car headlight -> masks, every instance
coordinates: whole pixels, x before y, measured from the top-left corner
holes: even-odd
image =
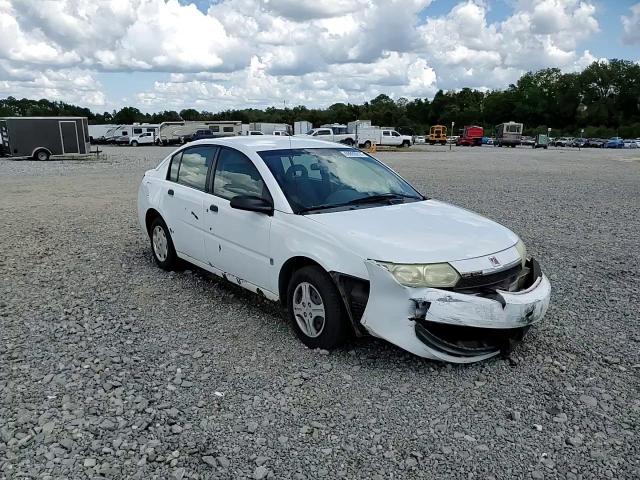
[[[525,245],[521,239],[520,238],[515,246],[521,258],[523,268],[525,266],[527,259],[527,250]]]
[[[456,286],[460,278],[459,274],[449,263],[423,264],[399,264],[384,262],[377,262],[390,272],[396,281],[402,285],[409,287],[438,287],[443,288]]]

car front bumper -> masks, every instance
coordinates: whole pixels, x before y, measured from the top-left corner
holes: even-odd
[[[411,288],[400,285],[386,269],[373,261],[367,261],[366,266],[369,274],[370,290],[367,305],[360,322],[370,334],[388,341],[416,355],[427,358],[456,363],[469,363],[483,360],[499,354],[511,340],[519,339],[529,327],[543,318],[549,305],[551,289],[549,280],[542,272],[521,290],[512,292],[497,290],[490,295],[483,296],[433,288]],[[460,333],[467,339],[487,337],[481,347],[468,348],[453,338]]]

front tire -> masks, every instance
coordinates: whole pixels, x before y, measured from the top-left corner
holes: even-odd
[[[341,298],[331,278],[324,270],[317,266],[308,266],[302,268],[294,273],[289,283],[287,291],[287,309],[290,322],[298,338],[309,348],[333,349],[343,343],[349,335]]]
[[[175,269],[178,260],[169,230],[166,224],[161,217],[158,217],[152,222],[149,234],[151,245],[151,247],[156,264],[161,268],[168,271]]]

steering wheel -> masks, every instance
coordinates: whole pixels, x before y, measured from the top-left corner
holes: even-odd
[[[307,168],[303,165],[299,164],[292,164],[287,170],[285,174],[285,179],[288,181],[292,181],[299,178],[304,179],[308,179],[308,172]]]

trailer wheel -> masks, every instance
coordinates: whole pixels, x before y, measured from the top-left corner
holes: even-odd
[[[35,152],[33,156],[34,159],[40,161],[47,161],[49,160],[50,156],[49,152],[43,149],[40,149]]]

